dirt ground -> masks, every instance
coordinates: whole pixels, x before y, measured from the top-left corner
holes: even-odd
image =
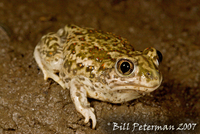
[[[165,0],[92,0],[14,0],[0,0],[0,100],[0,133],[11,134],[88,134],[136,133],[142,134],[153,133],[155,134],[160,133],[195,134],[200,133],[200,75],[200,0],[175,0],[171,1]],[[52,80],[44,81],[42,71],[38,68],[33,56],[34,48],[44,34],[54,31],[55,32],[66,24],[75,24],[82,27],[90,27],[112,32],[128,39],[136,50],[142,50],[151,45],[163,53],[163,60],[160,68],[164,78],[161,86],[155,91],[150,94],[127,103],[118,105],[91,99],[89,99],[97,117],[97,126],[95,130],[91,129],[91,122],[84,125],[84,119],[82,115],[76,111],[69,95],[69,90],[65,90]],[[176,129],[180,125],[182,130],[140,130],[137,128],[132,132],[134,122],[143,125],[172,126]],[[114,123],[121,125],[121,129],[114,130]],[[128,130],[128,123],[130,129]]]

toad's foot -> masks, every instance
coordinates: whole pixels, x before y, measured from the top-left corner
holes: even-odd
[[[80,108],[81,112],[80,113],[85,117],[85,121],[83,122],[88,123],[89,121],[90,118],[92,121],[92,128],[94,129],[96,125],[96,118],[94,113],[94,109],[92,108]]]
[[[87,95],[86,86],[82,83],[81,82],[79,78],[75,77],[76,78],[72,79],[69,85],[70,87],[70,93],[73,103],[74,103],[77,110],[79,112],[85,117],[85,121],[83,122],[88,123],[89,121],[90,118],[92,121],[92,128],[94,129],[96,125],[96,118],[94,113],[94,109],[90,107],[90,105],[87,99]]]
[[[64,83],[60,78],[59,76],[49,71],[43,70],[42,69],[44,76],[44,80],[48,80],[46,79],[51,78],[61,86],[62,86],[63,89],[67,88],[66,87]],[[41,68],[41,67],[40,66],[40,68]]]

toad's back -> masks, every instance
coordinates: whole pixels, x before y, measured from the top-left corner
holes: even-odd
[[[89,28],[81,28],[77,26],[73,25],[68,25],[63,29],[57,32],[61,35],[61,40],[63,40],[63,44],[64,66],[67,70],[68,76],[70,75],[74,75],[81,74],[87,75],[88,78],[94,78],[96,74],[97,76],[101,74],[103,70],[107,70],[108,68],[112,68],[116,62],[116,59],[120,56],[127,55],[131,57],[134,53],[133,54],[134,49],[133,48],[127,40],[121,37],[108,32],[104,32],[100,30],[96,30]]]

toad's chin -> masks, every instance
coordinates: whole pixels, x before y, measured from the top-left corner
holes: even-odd
[[[126,85],[127,86],[120,86],[118,85],[114,87],[110,90],[110,92],[108,93],[112,94],[112,97],[107,100],[108,102],[115,103],[122,103],[133,100],[145,95],[145,94],[153,91],[159,87],[159,85],[158,85],[155,87],[143,87],[134,85],[130,86]]]
[[[116,90],[112,92],[112,97],[108,99],[108,102],[115,103],[122,103],[136,99],[144,95],[145,95],[146,92],[138,91],[140,90],[128,89],[119,89],[121,90]]]

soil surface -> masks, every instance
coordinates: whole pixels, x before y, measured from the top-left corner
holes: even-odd
[[[145,0],[55,0],[1,0],[0,3],[0,105],[0,133],[11,134],[88,134],[137,133],[141,134],[146,133],[160,133],[195,134],[200,133],[200,74],[200,0],[175,0],[171,1],[165,0],[155,0],[153,1]],[[95,130],[91,129],[91,123],[84,124],[84,117],[76,111],[69,95],[69,90],[65,90],[51,79],[44,81],[42,71],[38,68],[33,56],[33,52],[36,45],[44,34],[51,32],[55,32],[66,24],[75,24],[82,27],[90,27],[114,33],[128,39],[136,50],[143,50],[147,47],[152,46],[159,50],[163,55],[163,60],[160,66],[164,79],[161,86],[153,92],[138,99],[122,104],[118,105],[91,99],[89,99],[92,107],[94,107],[97,118],[97,125]],[[165,130],[154,130],[155,125],[165,128]],[[138,126],[134,128],[132,125],[141,125],[140,130]],[[116,127],[117,122],[120,127]],[[175,130],[180,126],[180,130]],[[145,123],[148,127],[144,128]]]

